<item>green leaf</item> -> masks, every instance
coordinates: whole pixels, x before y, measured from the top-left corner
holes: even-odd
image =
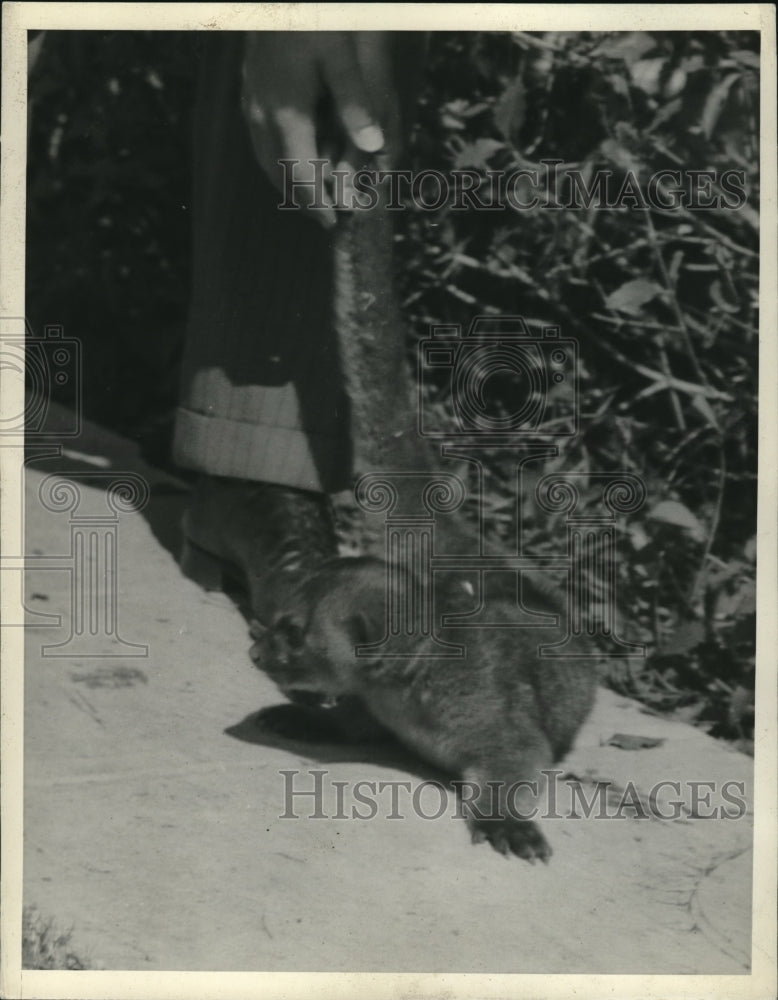
[[[628,282],[621,286],[607,297],[606,302],[607,307],[613,310],[624,312],[631,315],[639,315],[646,304],[663,293],[663,289],[653,281],[643,278],[639,278]]]
[[[625,170],[638,171],[640,166],[640,161],[635,155],[620,142],[612,138],[606,138],[600,145],[600,149],[604,157],[611,162]]]
[[[692,538],[697,541],[703,541],[705,537],[703,526],[692,512],[680,502],[672,500],[666,500],[660,502],[649,511],[647,516],[652,520],[682,528],[689,532]]]
[[[605,40],[592,51],[591,57],[616,59],[620,59],[628,63],[634,63],[657,45],[655,40],[648,32],[631,32],[627,33],[615,33]]]
[[[721,429],[714,412],[707,399],[702,394],[695,394],[692,398],[692,405],[704,418],[711,427],[720,432]]]
[[[710,139],[714,131],[722,110],[725,101],[734,82],[739,79],[740,73],[736,72],[728,75],[712,90],[705,103],[700,122],[700,126],[706,138]]]
[[[526,90],[521,78],[517,77],[505,90],[494,106],[493,117],[497,127],[506,140],[514,142],[525,120],[526,106]]]
[[[705,638],[705,630],[702,622],[695,620],[681,623],[672,636],[663,646],[662,652],[666,655],[682,655],[695,649]]]
[[[649,95],[656,95],[659,90],[661,74],[666,62],[665,58],[642,59],[630,66],[630,73],[634,85]]]
[[[740,306],[734,303],[728,302],[724,297],[721,281],[718,279],[714,279],[709,286],[709,291],[710,297],[716,306],[724,312],[730,314],[737,314],[740,310]]]
[[[455,169],[460,169],[466,167],[472,167],[483,170],[488,169],[490,157],[500,150],[506,148],[504,143],[493,139],[481,138],[470,144],[466,144],[458,150],[454,162]]]
[[[733,58],[737,60],[741,64],[757,70],[760,68],[760,58],[758,54],[748,50],[738,50],[732,53]]]

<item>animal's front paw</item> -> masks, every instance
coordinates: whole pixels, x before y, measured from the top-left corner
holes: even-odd
[[[471,833],[473,843],[489,842],[494,849],[506,857],[511,853],[534,864],[536,858],[547,864],[553,852],[551,847],[535,823],[513,819],[495,820],[484,819],[471,821]]]

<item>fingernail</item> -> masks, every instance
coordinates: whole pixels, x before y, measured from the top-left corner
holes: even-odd
[[[384,138],[382,130],[376,125],[369,125],[357,130],[355,137],[355,142],[359,149],[371,153],[379,151],[384,145]]]

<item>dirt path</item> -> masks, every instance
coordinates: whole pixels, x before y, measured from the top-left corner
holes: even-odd
[[[545,830],[556,854],[548,868],[502,858],[485,846],[472,847],[451,795],[439,820],[415,817],[401,789],[399,804],[406,821],[392,820],[389,798],[377,794],[378,815],[371,820],[337,819],[336,782],[405,780],[415,789],[428,773],[401,753],[298,744],[266,739],[252,720],[257,709],[282,701],[272,685],[249,663],[246,623],[226,596],[206,594],[180,575],[173,554],[176,521],[185,500],[182,484],[141,464],[130,445],[92,428],[78,441],[81,455],[28,467],[27,552],[49,560],[27,574],[27,627],[24,900],[74,930],[73,945],[99,969],[677,973],[743,973],[750,962],[751,839],[751,761],[691,728],[642,714],[636,704],[604,691],[565,768],[582,779],[610,779],[623,789],[631,780],[644,796],[660,780],[682,782],[680,797],[667,786],[659,800],[690,799],[689,782],[744,781],[750,813],[741,819],[633,819],[546,821]],[[68,641],[73,625],[71,535],[76,520],[106,508],[105,480],[82,478],[96,456],[143,475],[152,485],[147,509],[114,517],[118,573],[118,637],[149,649],[122,647],[115,634],[90,636],[81,653],[41,648]],[[54,468],[79,485],[80,507],[75,511],[45,509],[38,490]],[[286,771],[297,771],[294,788],[311,789],[319,769],[326,820],[309,818],[310,798],[292,802],[301,819],[284,819]],[[660,747],[635,752],[601,744],[615,732],[665,738]],[[436,789],[427,787],[421,808],[433,814],[441,804]],[[86,567],[102,557],[86,543]],[[348,815],[354,802],[347,787],[341,808]],[[107,532],[105,523],[89,529],[95,538]],[[59,628],[39,615],[61,615]],[[709,806],[727,804],[713,791]]]

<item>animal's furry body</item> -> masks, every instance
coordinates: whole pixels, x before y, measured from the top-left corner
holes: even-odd
[[[538,782],[542,792],[542,772],[566,754],[591,707],[597,685],[594,661],[539,658],[538,645],[553,638],[552,630],[516,627],[516,607],[504,601],[490,609],[494,626],[486,628],[449,628],[439,631],[443,640],[465,646],[465,657],[436,659],[419,655],[420,639],[405,636],[404,657],[355,656],[355,647],[381,641],[385,625],[385,565],[377,559],[336,559],[323,567],[298,592],[292,602],[260,640],[255,651],[258,663],[287,695],[306,690],[344,701],[348,711],[332,713],[351,737],[355,703],[362,705],[369,716],[422,758],[473,784],[476,792],[468,817],[475,839],[488,839],[498,850],[545,861],[552,851],[535,824],[517,818],[542,803],[524,789],[509,803],[509,790],[519,782]],[[442,594],[446,611],[469,610],[467,591],[448,585]],[[492,799],[494,781],[499,792],[497,801]]]

